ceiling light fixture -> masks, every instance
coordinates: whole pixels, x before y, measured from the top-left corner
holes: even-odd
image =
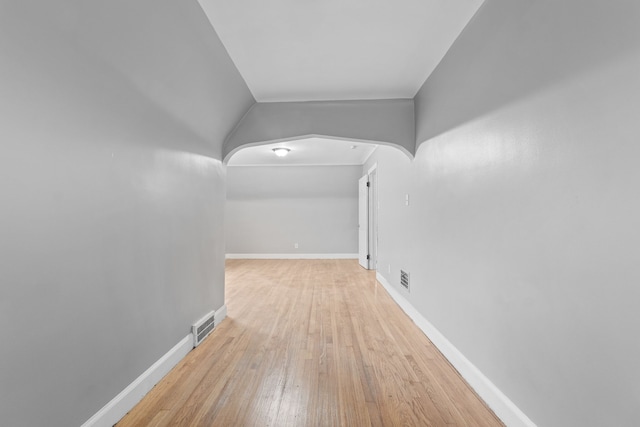
[[[290,149],[282,147],[277,147],[279,148],[273,148],[272,151],[279,157],[283,157],[287,155],[290,151]]]

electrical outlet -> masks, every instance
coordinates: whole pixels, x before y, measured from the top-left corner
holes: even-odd
[[[297,249],[298,249],[299,246],[298,243],[294,243],[294,248]]]
[[[388,273],[391,273],[391,266],[389,263],[388,268]]]

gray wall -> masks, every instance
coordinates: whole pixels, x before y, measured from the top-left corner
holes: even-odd
[[[196,1],[123,1],[104,2],[63,1],[51,2],[1,1],[0,6],[0,137],[2,152],[0,159],[0,424],[14,426],[70,426],[82,424],[189,333],[190,323],[224,303],[224,241],[223,237],[224,169],[220,160],[222,140],[254,101]]]
[[[379,253],[381,274],[406,295],[410,302],[539,426],[634,426],[640,418],[640,339],[640,285],[640,200],[638,196],[640,136],[640,3],[633,1],[567,1],[487,0],[416,97],[418,148],[414,162],[388,147],[380,147],[369,162],[378,162],[380,208]],[[399,289],[399,268],[411,272],[411,294]],[[410,206],[404,206],[404,194],[410,194]]]
[[[640,5],[635,1],[487,0],[416,98],[417,159],[383,147],[377,152],[380,198],[380,272],[396,286],[399,267],[411,271],[411,303],[528,415],[540,426],[634,425],[640,417],[639,327],[640,203],[637,196],[639,146]],[[0,419],[6,425],[80,425],[188,333],[188,325],[208,310],[223,305],[223,213],[225,169],[220,163],[222,140],[254,101],[195,1],[28,2],[0,1],[0,138],[3,150],[0,163],[2,205],[0,227]],[[353,247],[335,251],[356,252],[356,230],[353,226]],[[404,193],[411,194],[411,205],[404,207]]]
[[[361,174],[361,166],[228,166],[227,171],[227,198],[225,222],[227,253],[278,254],[357,254],[358,242],[358,189],[357,182]],[[298,243],[300,248],[294,249],[294,243]]]

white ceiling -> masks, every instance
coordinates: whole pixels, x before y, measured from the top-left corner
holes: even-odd
[[[229,166],[240,166],[275,165],[279,166],[294,165],[362,165],[376,148],[374,144],[319,138],[314,137],[301,140],[289,141],[244,148],[233,154],[228,163]],[[286,157],[277,157],[272,150],[277,147],[285,147],[291,150]]]
[[[258,102],[326,100],[412,98],[439,62],[484,0],[214,0],[199,0],[231,57]]]

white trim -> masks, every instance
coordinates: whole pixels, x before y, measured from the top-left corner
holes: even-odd
[[[227,316],[227,307],[225,303],[224,305],[217,310],[215,311],[214,320],[215,324],[214,326],[214,330]]]
[[[476,367],[443,335],[426,319],[417,311],[414,306],[377,271],[376,278],[384,287],[393,299],[424,333],[456,369],[467,382],[494,412],[508,427],[537,427],[506,395],[505,395]]]
[[[114,398],[82,425],[82,427],[111,427],[121,419],[175,366],[193,349],[193,335],[190,333],[185,337]]]
[[[296,253],[282,254],[284,253],[276,254],[260,254],[252,253],[242,254],[226,253],[226,259],[358,259],[358,253],[326,253],[312,254]]]
[[[369,175],[375,170],[377,169],[377,162],[375,162],[369,169],[367,173]]]

